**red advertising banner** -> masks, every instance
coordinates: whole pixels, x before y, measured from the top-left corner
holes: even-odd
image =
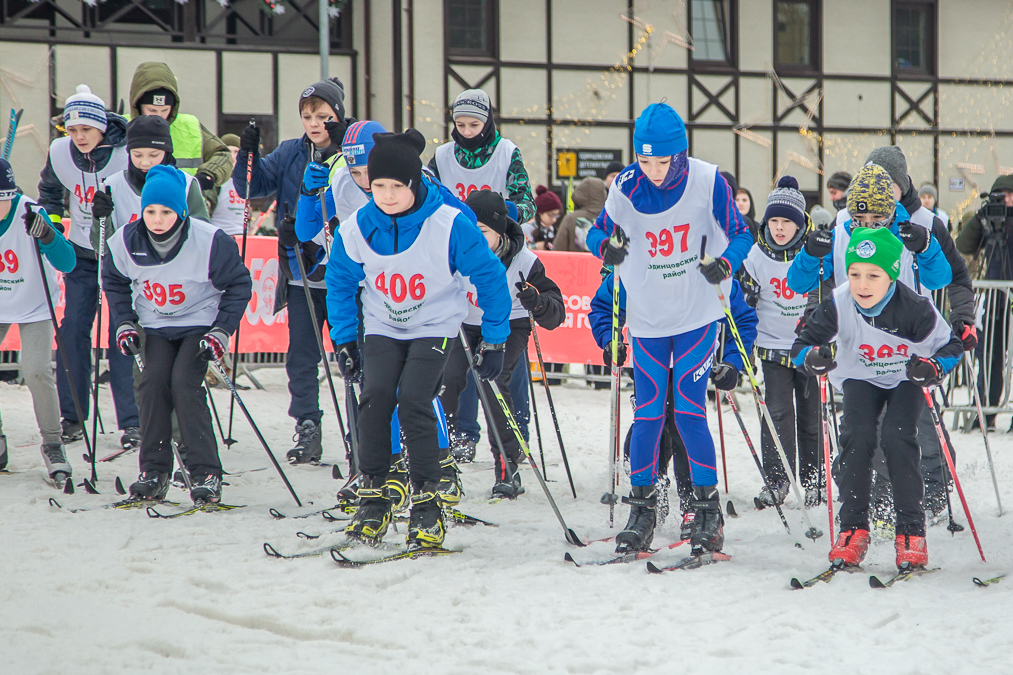
[[[563,324],[553,331],[538,330],[544,361],[552,363],[601,363],[601,352],[594,343],[588,321],[591,300],[601,282],[600,272],[601,262],[589,253],[539,251],[537,255],[544,265],[548,276],[560,287],[566,307],[566,318]],[[252,276],[252,296],[241,326],[240,351],[244,353],[263,352],[286,352],[288,347],[287,308],[274,315],[273,310],[279,275],[276,239],[272,237],[250,236],[247,242],[246,263]],[[21,349],[17,330],[11,329],[0,347],[0,351]],[[56,310],[58,319],[62,318],[65,302],[63,282],[61,274],[60,295]],[[104,301],[102,347],[107,345],[108,307]],[[535,359],[533,340],[529,347],[529,355]],[[289,293],[302,293],[302,288],[292,288]],[[325,340],[326,349],[331,350],[330,340]]]

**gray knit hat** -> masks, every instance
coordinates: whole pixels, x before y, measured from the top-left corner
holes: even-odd
[[[491,102],[487,93],[480,89],[471,89],[461,92],[456,98],[452,109],[453,119],[463,116],[469,116],[480,120],[483,122],[487,121],[491,114]]]
[[[911,185],[906,158],[898,145],[880,147],[873,150],[866,160],[866,164],[873,163],[880,166],[887,171],[893,182],[900,187],[902,194],[907,192]]]
[[[938,201],[938,194],[936,188],[930,183],[924,183],[920,188],[918,192],[918,196],[920,197],[927,194],[932,196],[934,201]]]
[[[834,215],[820,205],[816,205],[810,212],[810,217],[814,225],[818,229],[823,229],[834,222]]]
[[[764,215],[764,222],[773,217],[780,217],[792,220],[800,229],[804,230],[806,226],[805,210],[806,206],[805,198],[799,190],[797,180],[791,176],[783,176],[778,182],[777,187],[768,196],[766,209]]]

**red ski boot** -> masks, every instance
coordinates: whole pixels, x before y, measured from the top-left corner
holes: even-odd
[[[906,567],[924,567],[928,561],[927,547],[925,537],[914,535],[896,535],[895,541],[896,559],[896,564],[899,569],[903,569]]]
[[[863,561],[869,546],[870,536],[868,529],[853,529],[841,530],[837,541],[832,548],[828,557],[831,564],[842,564],[846,566],[856,566]]]

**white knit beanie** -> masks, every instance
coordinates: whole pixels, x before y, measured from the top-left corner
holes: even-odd
[[[65,127],[80,125],[90,126],[98,129],[104,133],[107,127],[107,118],[105,104],[102,99],[92,93],[88,85],[82,84],[77,86],[76,93],[66,99],[63,116]]]

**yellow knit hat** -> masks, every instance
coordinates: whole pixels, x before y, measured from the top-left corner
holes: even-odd
[[[852,181],[847,193],[846,207],[852,217],[863,214],[872,214],[892,217],[896,207],[896,202],[894,197],[892,180],[886,170],[875,164],[868,164],[859,170]]]

